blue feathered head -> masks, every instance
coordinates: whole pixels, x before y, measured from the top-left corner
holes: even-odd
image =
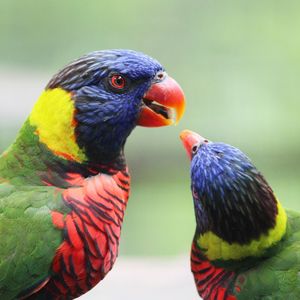
[[[181,138],[188,154],[191,160],[191,186],[193,195],[196,219],[197,223],[197,230],[201,233],[211,231],[230,243],[236,242],[243,244],[257,238],[274,226],[277,212],[276,200],[272,190],[264,178],[245,154],[238,149],[227,144],[210,142],[194,132],[186,130],[181,133]]]
[[[106,50],[89,53],[69,64],[55,75],[49,83],[47,89],[60,88],[70,92],[75,103],[76,141],[90,161],[103,163],[110,162],[117,158],[122,152],[126,139],[136,125],[154,127],[168,125],[181,119],[184,109],[184,95],[178,84],[170,77],[166,73],[164,69],[158,61],[144,54],[130,50]]]

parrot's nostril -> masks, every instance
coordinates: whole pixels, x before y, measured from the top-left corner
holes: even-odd
[[[162,71],[160,71],[156,74],[155,79],[155,81],[159,81],[159,82],[164,80],[166,77],[166,72]]]

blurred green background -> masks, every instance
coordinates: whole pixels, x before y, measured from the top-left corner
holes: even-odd
[[[0,129],[0,151],[10,144],[37,97],[53,73],[70,61],[87,52],[99,49],[116,48],[129,48],[142,51],[158,59],[165,67],[170,75],[180,83],[186,94],[187,104],[186,114],[179,125],[175,127],[155,129],[137,128],[129,138],[126,148],[126,152],[132,176],[132,190],[122,234],[121,253],[131,255],[169,255],[188,253],[195,226],[192,200],[189,188],[189,164],[178,137],[180,130],[187,128],[194,130],[213,141],[223,141],[238,147],[250,156],[257,166],[266,176],[284,206],[300,210],[300,119],[299,79],[300,75],[300,2],[295,0],[211,1],[204,0],[144,1],[133,0],[125,1],[66,1],[0,0],[0,7]]]

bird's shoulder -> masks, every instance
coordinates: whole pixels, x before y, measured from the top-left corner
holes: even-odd
[[[7,208],[14,209],[16,213],[18,211],[24,213],[24,215],[32,216],[39,211],[39,212],[44,211],[45,213],[54,210],[60,211],[64,213],[68,211],[67,207],[63,204],[62,198],[62,194],[64,189],[53,186],[37,185],[14,185],[8,182],[3,181],[2,183],[0,180],[0,216],[7,216]]]
[[[241,270],[235,281],[235,294],[238,299],[284,299],[284,297],[290,297],[290,299],[299,299],[300,291],[300,213],[288,210],[287,211],[288,221],[287,232],[284,238],[274,247],[267,252],[265,256],[257,260],[257,262],[252,266],[245,270]]]

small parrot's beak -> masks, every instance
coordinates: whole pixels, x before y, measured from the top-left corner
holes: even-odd
[[[192,131],[188,130],[183,130],[180,134],[180,138],[182,141],[183,145],[186,150],[187,154],[190,159],[192,159],[193,153],[197,150],[199,145],[206,143],[209,141],[198,134]]]
[[[177,124],[182,117],[184,113],[185,107],[185,103],[184,94],[181,88],[177,82],[173,79],[168,76],[162,81],[153,83],[143,97],[143,104],[137,121],[137,125],[148,127],[155,127],[166,126],[174,124]]]

